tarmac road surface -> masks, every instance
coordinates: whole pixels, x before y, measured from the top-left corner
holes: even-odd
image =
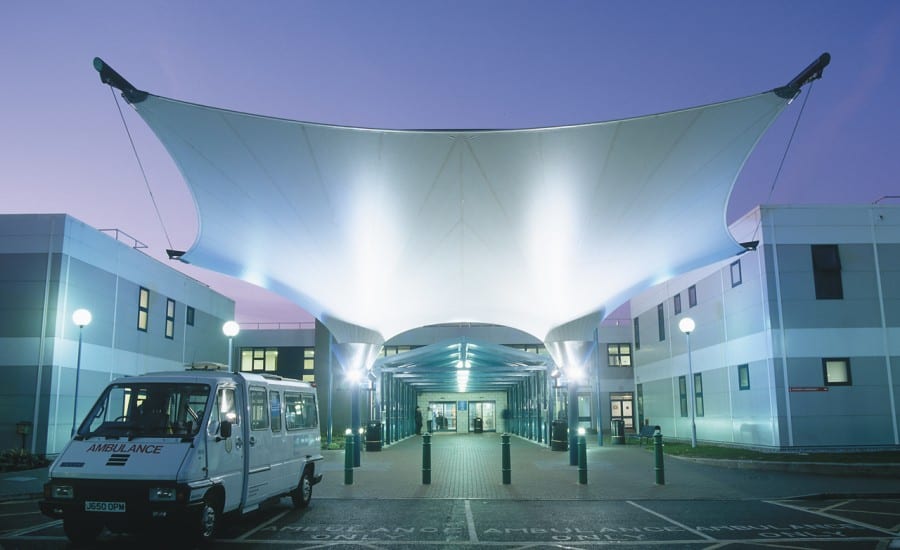
[[[244,517],[227,520],[215,547],[233,546],[250,549],[275,546],[294,548],[383,548],[428,549],[490,546],[497,548],[573,548],[593,546],[624,545],[634,548],[900,548],[900,499],[871,498],[830,500],[695,500],[551,501],[531,500],[409,499],[367,500],[317,499],[306,510],[295,510],[286,499]],[[69,547],[60,523],[36,514],[37,501],[18,501],[0,505],[0,545],[4,549],[52,549]],[[148,536],[119,535],[103,531],[96,548],[155,548],[175,542],[171,534]]]

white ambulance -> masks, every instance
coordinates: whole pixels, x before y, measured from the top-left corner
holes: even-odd
[[[48,517],[61,518],[68,539],[81,545],[95,539],[105,526],[114,532],[138,532],[162,523],[172,524],[201,542],[212,538],[224,513],[253,511],[264,501],[290,496],[297,507],[307,507],[312,494],[312,486],[322,480],[315,467],[321,456],[316,390],[307,383],[276,376],[229,372],[224,365],[202,364],[181,372],[163,372],[116,379],[105,389],[67,446],[52,464],[40,508]]]

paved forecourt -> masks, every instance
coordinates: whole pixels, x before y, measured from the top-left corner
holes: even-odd
[[[327,451],[323,469],[326,478],[314,489],[314,498],[435,498],[548,500],[710,499],[781,498],[814,494],[900,493],[900,478],[855,477],[851,475],[831,476],[791,472],[738,469],[699,464],[685,460],[665,458],[665,485],[656,485],[655,460],[651,445],[640,446],[633,440],[627,445],[598,445],[596,436],[587,436],[587,484],[578,484],[578,468],[569,464],[569,452],[551,451],[548,447],[514,436],[510,437],[511,484],[503,485],[501,470],[501,435],[494,433],[472,434],[437,433],[431,439],[431,484],[422,484],[422,437],[415,436],[386,447],[382,452],[362,452],[360,467],[354,469],[352,486],[344,483],[343,451]]]
[[[259,548],[282,544],[299,548],[338,545],[351,548],[451,548],[467,546],[530,547],[587,546],[613,544],[652,548],[703,548],[715,545],[808,548],[900,548],[900,479],[818,475],[723,468],[670,459],[665,462],[666,485],[655,485],[654,453],[637,445],[596,447],[596,439],[588,450],[588,484],[579,484],[577,467],[569,465],[569,455],[516,437],[511,438],[511,484],[502,484],[500,435],[490,433],[462,435],[438,434],[433,437],[431,484],[422,484],[422,437],[412,437],[377,452],[364,452],[351,485],[344,483],[343,452],[329,450],[320,466],[326,477],[315,489],[310,508],[296,511],[287,498],[225,524],[217,544]],[[4,548],[67,548],[60,522],[36,514],[36,501],[8,501],[0,507],[0,546]],[[158,547],[160,540],[103,532],[98,548]]]

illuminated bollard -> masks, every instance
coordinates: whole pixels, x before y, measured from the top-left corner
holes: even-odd
[[[580,427],[578,430],[577,446],[578,444],[578,480],[579,484],[587,484],[587,471],[586,446],[585,429]]]
[[[655,457],[656,485],[665,485],[665,480],[662,437],[661,431],[658,427],[654,435]]]
[[[502,463],[501,467],[502,479],[502,484],[511,484],[511,471],[510,448],[510,438],[509,434],[502,434],[501,437]]]
[[[422,457],[422,484],[431,484],[431,434],[426,432],[423,436]]]
[[[345,432],[345,452],[344,483],[350,486],[353,482],[353,438],[354,440],[352,430],[348,429]]]

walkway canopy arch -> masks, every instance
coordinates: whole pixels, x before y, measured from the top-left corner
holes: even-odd
[[[402,130],[347,127],[279,119],[183,102],[140,91],[98,59],[94,61],[103,81],[117,87],[164,144],[185,178],[196,204],[200,231],[182,260],[259,285],[291,299],[323,322],[332,332],[349,363],[369,367],[384,340],[412,328],[440,323],[473,322],[512,326],[542,339],[559,364],[581,360],[560,342],[589,341],[598,322],[635,293],[671,277],[743,251],[727,230],[725,215],[728,199],[739,171],[759,138],[806,82],[820,76],[826,54],[785,87],[721,103],[629,119],[561,127],[503,130]]]

